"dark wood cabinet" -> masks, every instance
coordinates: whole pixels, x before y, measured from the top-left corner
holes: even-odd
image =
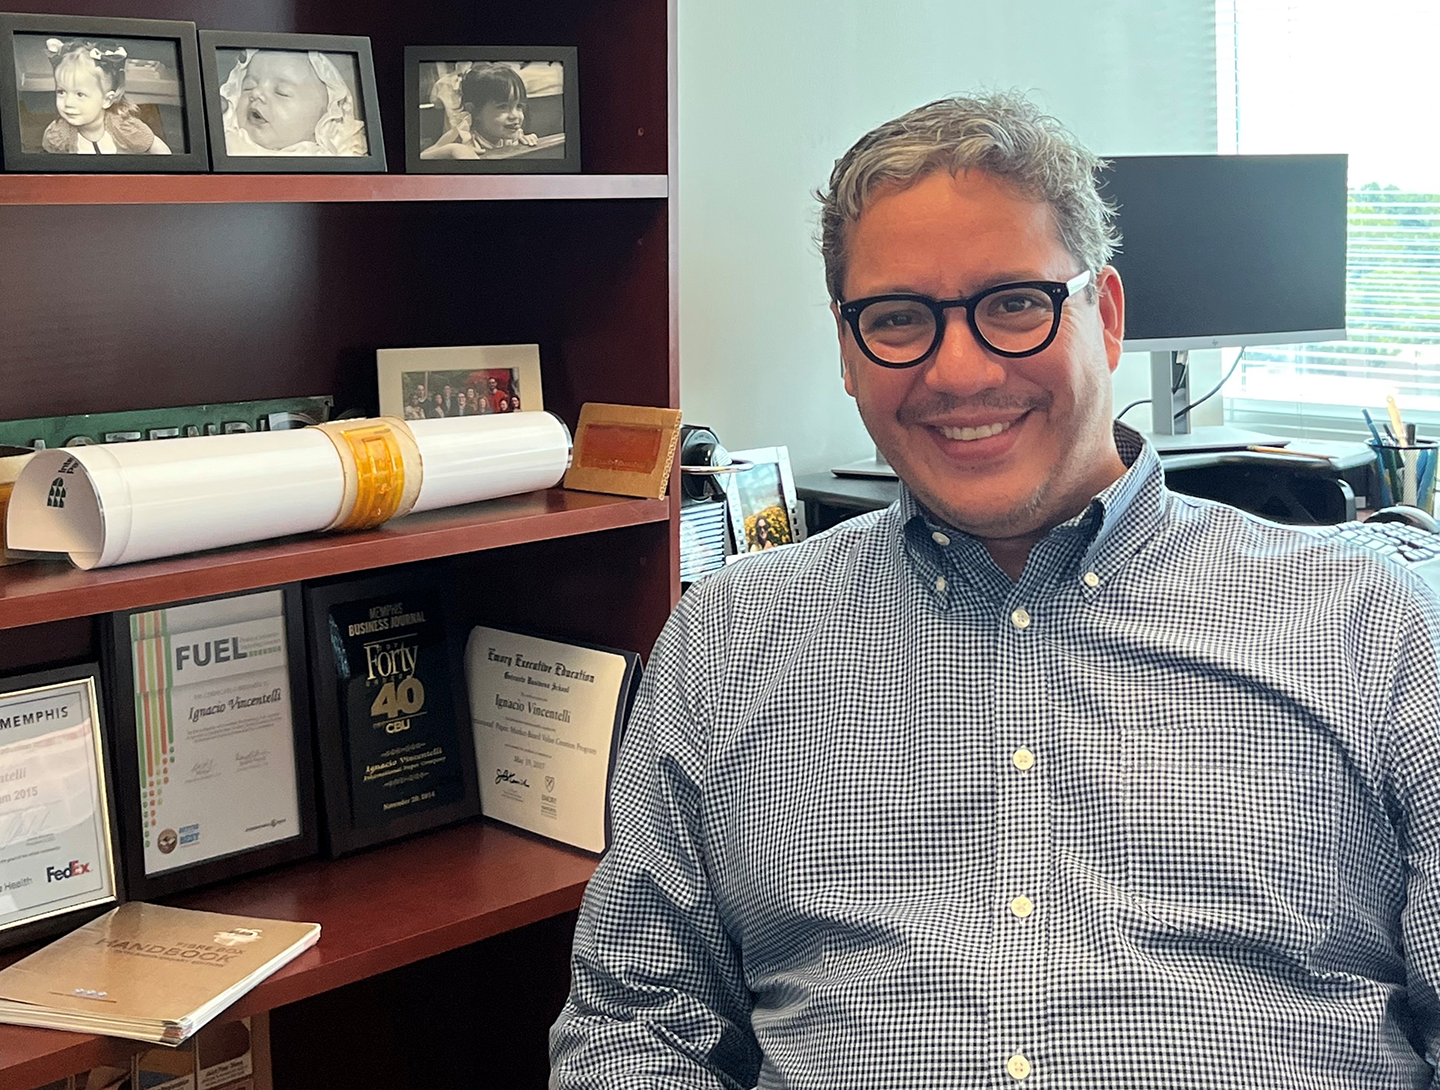
[[[573,427],[586,400],[677,407],[674,0],[548,0],[518,7],[468,3],[391,4],[373,0],[133,0],[125,16],[192,20],[201,28],[368,35],[372,41],[390,173],[381,175],[0,175],[0,419],[326,393],[340,406],[376,411],[374,350],[381,347],[539,342],[546,405]],[[321,922],[321,944],[257,988],[223,1018],[269,1009],[276,1086],[327,1084],[435,1087],[441,1070],[484,1086],[487,1069],[511,1085],[543,1085],[545,1033],[565,990],[569,927],[595,858],[478,820],[334,861],[310,861],[172,899],[175,904]],[[549,491],[416,516],[363,534],[300,537],[86,573],[49,562],[0,567],[0,672],[96,657],[97,617],[109,611],[449,557],[462,619],[648,651],[678,595],[678,502]],[[403,47],[412,44],[576,45],[578,52],[583,174],[404,176]],[[131,1042],[0,1026],[0,1086],[21,1090],[136,1051]],[[113,15],[99,0],[59,0],[49,8],[71,14]]]

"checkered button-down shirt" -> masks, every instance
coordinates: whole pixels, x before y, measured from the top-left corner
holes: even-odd
[[[1440,722],[1436,672],[1437,608],[1409,575],[1350,546],[1166,491],[1155,454],[1124,428],[1116,429],[1128,473],[1037,545],[1018,584],[1003,575],[977,540],[933,522],[911,497],[792,549],[745,560],[691,590],[656,645],[613,784],[614,841],[586,895],[575,940],[573,995],[551,1036],[556,1087],[999,1088],[1428,1088],[1440,1029]]]

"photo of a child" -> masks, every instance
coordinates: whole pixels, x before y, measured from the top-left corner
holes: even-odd
[[[565,155],[565,65],[559,61],[507,61],[458,60],[425,62],[418,65],[420,159],[429,160],[563,159]]]
[[[183,105],[178,77],[178,52],[174,43],[158,39],[117,39],[98,37],[68,37],[29,33],[13,35],[21,150],[56,155],[172,155],[172,144],[184,151]]]
[[[354,55],[314,51],[245,48],[216,50],[217,71],[225,74],[219,90],[226,150],[230,156],[263,156],[352,157],[370,154],[363,112],[357,108],[358,66]]]

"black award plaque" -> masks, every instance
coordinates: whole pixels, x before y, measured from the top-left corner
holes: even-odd
[[[306,615],[315,680],[315,722],[319,748],[323,808],[329,854],[336,855],[479,814],[478,791],[459,644],[445,613],[444,580],[420,569],[397,574],[306,587]]]

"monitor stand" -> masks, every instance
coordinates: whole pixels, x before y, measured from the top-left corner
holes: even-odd
[[[1153,431],[1145,436],[1160,454],[1213,453],[1245,450],[1253,446],[1286,446],[1291,440],[1287,437],[1249,431],[1224,425],[1191,427],[1188,411],[1182,412],[1192,403],[1189,383],[1188,350],[1174,351],[1154,351],[1150,352],[1152,421]]]
[[[896,479],[897,475],[877,447],[874,456],[831,468],[832,475],[842,477]]]

